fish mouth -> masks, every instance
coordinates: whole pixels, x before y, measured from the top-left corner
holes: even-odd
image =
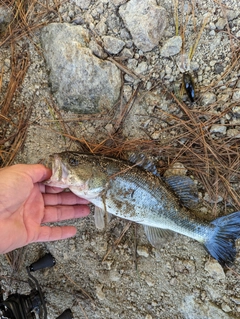
[[[63,164],[61,159],[58,154],[52,154],[54,155],[50,155],[46,166],[52,170],[52,177],[44,183],[50,186],[54,186],[63,188],[67,188],[67,179],[69,175],[69,173],[65,165]]]

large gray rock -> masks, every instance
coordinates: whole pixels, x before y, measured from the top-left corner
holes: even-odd
[[[150,51],[156,46],[157,46],[162,37],[162,35],[167,23],[167,17],[165,9],[157,5],[156,0],[130,0],[125,4],[120,7],[119,12],[126,25],[132,36],[135,45],[140,49],[145,52]]]
[[[49,74],[52,91],[60,107],[66,110],[83,113],[94,113],[106,108],[111,108],[116,102],[120,94],[121,80],[121,75],[119,69],[112,63],[108,61],[104,61],[93,55],[88,46],[90,42],[90,37],[89,32],[82,27],[68,24],[53,23],[48,25],[41,30],[41,38],[42,46],[46,62],[50,72]]]

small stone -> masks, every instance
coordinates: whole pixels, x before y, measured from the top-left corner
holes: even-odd
[[[105,128],[109,134],[113,134],[114,132],[114,128],[113,124],[110,123],[106,125]]]
[[[119,13],[125,24],[132,36],[134,44],[141,50],[144,52],[150,51],[159,44],[159,42],[162,37],[162,35],[167,23],[167,15],[166,10],[162,7],[157,5],[156,0],[131,0],[124,4],[119,8]]]
[[[102,263],[107,270],[110,270],[113,263],[113,261],[112,260],[108,260],[103,262]]]
[[[178,54],[180,52],[182,45],[182,40],[181,36],[174,36],[166,41],[161,49],[161,56],[166,57],[172,56]]]
[[[90,7],[91,0],[74,0],[74,1],[76,4],[78,6],[82,9],[88,9],[89,5]]]
[[[104,20],[101,20],[96,26],[95,28],[97,32],[99,35],[103,35],[107,33],[107,29],[108,29],[106,24]]]
[[[190,273],[194,273],[195,271],[195,263],[191,260],[184,260],[183,262],[183,266],[184,265],[186,270]]]
[[[147,62],[143,61],[144,62],[139,63],[136,69],[135,70],[136,73],[139,74],[143,74],[148,70],[148,66]]]
[[[227,130],[226,126],[222,125],[215,124],[211,126],[210,131],[212,133],[219,133],[225,135]]]
[[[125,42],[117,38],[110,36],[103,36],[103,44],[106,51],[111,54],[118,54],[123,48],[125,44]]]
[[[191,70],[196,71],[199,69],[199,63],[195,61],[191,61]]]
[[[149,314],[147,314],[145,318],[146,319],[152,319],[152,316]]]
[[[139,256],[142,256],[147,258],[149,255],[148,248],[144,246],[138,246],[137,248],[137,252]]]
[[[171,278],[171,280],[169,282],[170,285],[173,286],[177,286],[179,282],[178,281],[175,277],[173,278]]]
[[[225,274],[222,267],[221,266],[217,261],[210,259],[212,260],[207,261],[205,265],[205,269],[209,274],[211,277],[218,281],[223,280],[225,280]]]
[[[209,33],[210,36],[215,36],[216,32],[213,30],[212,29]]]
[[[151,277],[147,276],[145,279],[146,282],[149,287],[153,287],[155,283],[153,279]]]
[[[69,258],[69,253],[68,252],[64,252],[63,254],[63,258],[64,260],[68,260]]]
[[[187,170],[183,164],[179,162],[174,163],[169,169],[168,168],[164,174],[164,178],[165,177],[176,175],[178,176],[182,175],[180,176],[185,176],[187,172]]]
[[[93,54],[98,57],[102,59],[103,59],[107,58],[107,54],[105,53],[103,49],[96,41],[92,40],[89,43],[89,47]]]
[[[202,104],[206,106],[207,105],[209,105],[215,102],[216,102],[216,95],[214,93],[210,92],[205,92],[202,96]]]
[[[11,64],[11,60],[8,58],[7,57],[4,61],[4,65],[8,68],[10,68]]]
[[[122,5],[128,1],[129,0],[110,0],[115,6],[119,6]]]
[[[120,56],[122,57],[120,58],[127,59],[131,59],[133,56],[133,54],[131,50],[127,48],[123,48],[123,51],[122,49]]]
[[[222,310],[227,313],[232,311],[230,307],[228,307],[230,306],[224,303],[221,305]]]
[[[236,138],[240,138],[240,130],[236,129],[228,129],[227,132],[227,137],[234,138],[232,137]]]
[[[124,85],[123,88],[123,97],[124,97],[127,102],[132,96],[133,91],[131,86],[129,85]]]
[[[98,284],[96,287],[96,295],[99,300],[103,300],[105,299],[105,295],[103,291],[102,292],[103,286],[102,284]]]
[[[181,54],[176,58],[176,62],[179,69],[182,73],[190,71],[190,64],[193,70],[194,70],[193,64],[192,66],[189,56],[187,55],[189,54]],[[199,69],[199,64],[198,67]]]
[[[213,197],[212,197],[207,193],[206,192],[203,199],[207,202],[213,204],[221,202],[223,199],[220,195],[215,195],[214,199]]]
[[[221,41],[222,41],[220,36],[219,35],[218,33],[216,36],[211,39],[210,44],[210,52],[212,52],[216,50],[218,50],[219,46],[221,45]]]
[[[231,297],[231,299],[235,304],[240,305],[240,298],[235,297]]]
[[[234,101],[238,101],[239,103],[240,99],[240,90],[236,90],[233,94],[232,100],[233,99]],[[239,108],[240,110],[240,107],[238,107]],[[240,115],[240,112],[239,113]]]
[[[155,140],[159,139],[162,133],[159,131],[155,131],[151,136],[151,138]]]
[[[219,18],[216,24],[216,28],[219,30],[225,29],[224,28],[226,24],[227,23],[225,18]]]
[[[217,61],[213,60],[209,62],[209,64],[212,68],[216,63],[216,62]]]
[[[110,276],[109,276],[111,281],[117,282],[118,281],[121,279],[121,275],[119,274],[120,273],[114,270],[113,270],[111,271],[110,272]]]
[[[240,15],[240,11],[238,10],[234,10],[228,9],[227,11],[226,9],[226,14],[228,21],[231,21],[235,19]]]
[[[224,70],[224,68],[222,64],[220,63],[216,63],[214,66],[214,70],[215,74],[221,74]]]

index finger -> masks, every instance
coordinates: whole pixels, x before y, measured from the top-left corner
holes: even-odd
[[[67,187],[63,188],[51,186],[49,186],[43,183],[40,183],[39,186],[40,190],[42,193],[55,194],[65,191],[63,190],[68,188]]]

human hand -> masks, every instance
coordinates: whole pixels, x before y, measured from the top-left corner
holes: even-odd
[[[88,202],[69,192],[62,192],[62,189],[47,186],[41,183],[51,177],[51,170],[40,164],[26,165],[28,164],[18,164],[12,166],[0,169],[0,253],[5,253],[33,242],[40,242],[64,239],[75,235],[77,229],[72,226],[56,226],[52,227],[42,224],[87,216],[89,212]]]

